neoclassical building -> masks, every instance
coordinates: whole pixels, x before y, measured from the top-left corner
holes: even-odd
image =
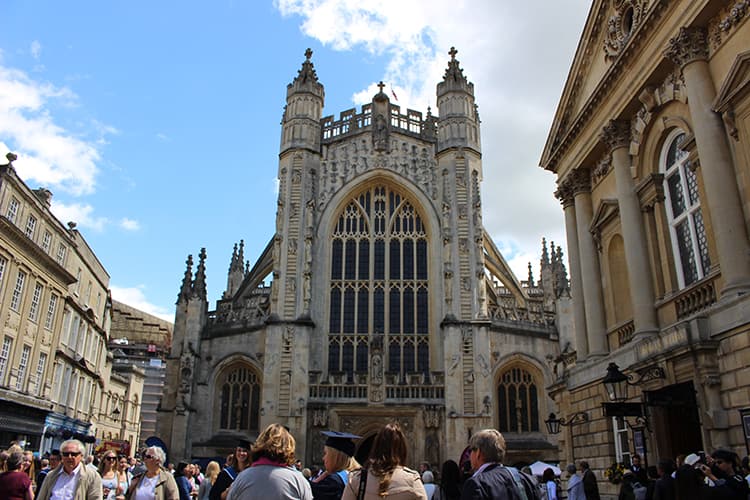
[[[425,459],[436,465],[448,458],[458,460],[472,431],[497,426],[509,439],[511,460],[524,461],[555,457],[555,442],[547,436],[543,420],[552,407],[545,388],[555,380],[552,361],[573,339],[567,276],[560,247],[543,245],[539,279],[518,280],[482,225],[480,122],[473,88],[451,50],[447,71],[437,87],[437,115],[399,109],[381,89],[366,106],[341,112],[340,117],[323,116],[324,88],[316,75],[309,50],[296,78],[288,86],[282,125],[278,168],[279,190],[275,233],[253,265],[245,262],[243,243],[233,249],[225,293],[210,311],[206,294],[206,252],[202,250],[196,264],[190,255],[177,303],[172,350],[167,362],[167,383],[161,406],[158,434],[168,443],[173,459],[213,457],[232,449],[238,437],[254,438],[265,425],[278,421],[289,427],[298,440],[297,454],[307,463],[321,463],[322,431],[331,428],[360,435],[358,455],[365,454],[378,427],[391,419],[400,422],[409,437],[413,465]]]
[[[634,451],[645,452],[650,464],[659,458],[727,446],[745,456],[750,420],[742,421],[750,403],[750,244],[748,237],[750,200],[750,3],[746,0],[718,1],[594,0],[541,158],[541,166],[557,175],[558,195],[565,213],[575,332],[573,351],[558,358],[558,377],[549,392],[567,415],[585,411],[590,421],[567,428],[560,438],[561,459],[585,458],[599,471],[617,461],[626,461]],[[624,373],[631,376],[626,402],[639,403],[649,425],[631,415],[623,421],[602,408],[610,400],[602,383],[609,364],[615,362]]]

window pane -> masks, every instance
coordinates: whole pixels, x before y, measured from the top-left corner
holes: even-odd
[[[677,217],[683,213],[686,207],[680,175],[679,171],[677,171],[668,178],[668,186],[669,190],[673,217]]]
[[[423,280],[427,279],[427,243],[425,239],[419,239],[417,242],[417,253],[416,258],[417,274],[416,279]]]
[[[406,239],[403,243],[403,280],[410,280],[414,278],[414,242],[410,239]]]
[[[683,274],[686,285],[693,283],[698,279],[695,259],[688,220],[684,220],[674,228],[675,229]]]
[[[340,333],[341,331],[340,320],[341,322],[341,291],[337,288],[333,288],[330,293],[331,299],[329,328],[331,333]]]
[[[707,239],[701,210],[699,208],[693,215],[696,235],[702,270],[704,275],[709,272],[711,265],[708,249]]]
[[[370,256],[369,253],[370,248],[370,244],[369,240],[361,240],[359,243],[359,254],[358,259],[359,263],[358,278],[360,280],[365,280],[369,279]]]
[[[362,333],[366,334],[369,330],[369,313],[368,309],[369,303],[369,298],[366,289],[363,288],[358,291],[357,299],[357,327],[356,332],[361,334]]]
[[[345,249],[345,280],[351,280],[355,279],[356,265],[356,241],[352,239],[346,240]]]
[[[401,324],[401,299],[399,290],[391,290],[389,298],[389,334],[402,333]]]
[[[390,279],[400,279],[401,275],[401,271],[400,267],[401,263],[400,253],[401,249],[400,241],[396,240],[390,240],[390,260],[389,264],[390,268],[390,272],[389,275]]]
[[[343,259],[343,245],[342,241],[338,239],[334,239],[332,245],[332,255],[331,260],[332,264],[331,269],[331,279],[341,279],[342,272],[341,271]]]
[[[374,256],[374,279],[381,280],[385,278],[385,243],[383,239],[379,239],[375,241],[374,248],[375,255]]]

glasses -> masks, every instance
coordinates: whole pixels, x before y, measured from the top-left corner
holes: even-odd
[[[715,459],[714,462],[715,464],[720,465],[724,463],[725,463],[725,461],[720,459]]]
[[[108,461],[114,461],[118,459],[114,456],[110,456],[103,458]]]
[[[81,452],[61,452],[61,455],[64,457],[73,457],[81,455]]]
[[[154,459],[157,458],[153,455],[147,455],[149,454],[143,456],[144,459]]]

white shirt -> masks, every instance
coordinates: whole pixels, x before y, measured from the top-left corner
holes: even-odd
[[[79,465],[69,474],[62,467],[56,482],[53,486],[50,493],[50,500],[74,500],[76,490],[82,465],[80,462]]]
[[[149,478],[144,474],[140,481],[133,497],[134,500],[154,500],[155,496],[155,487],[159,479],[159,474],[155,475],[153,478]]]

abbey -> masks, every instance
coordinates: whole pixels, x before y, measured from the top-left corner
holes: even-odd
[[[387,421],[398,421],[409,436],[411,464],[426,460],[436,465],[449,458],[458,460],[472,431],[488,427],[500,428],[508,440],[510,460],[553,459],[557,454],[556,442],[546,434],[543,419],[554,408],[544,389],[555,380],[552,361],[573,341],[567,274],[559,247],[542,245],[540,279],[518,280],[482,225],[482,165],[480,124],[473,85],[465,78],[453,48],[443,80],[437,84],[437,115],[408,110],[404,114],[381,89],[368,105],[342,112],[339,118],[323,117],[324,87],[319,81],[308,50],[300,71],[288,88],[282,124],[278,170],[279,190],[275,233],[255,264],[246,266],[242,241],[233,251],[225,293],[210,312],[206,292],[206,252],[202,249],[196,264],[189,255],[176,310],[173,342],[157,431],[170,447],[171,459],[213,457],[229,452],[239,437],[253,439],[266,424],[279,421],[291,429],[298,442],[297,455],[307,463],[322,463],[322,431],[331,428],[360,435],[358,457],[364,456],[377,429]]]

